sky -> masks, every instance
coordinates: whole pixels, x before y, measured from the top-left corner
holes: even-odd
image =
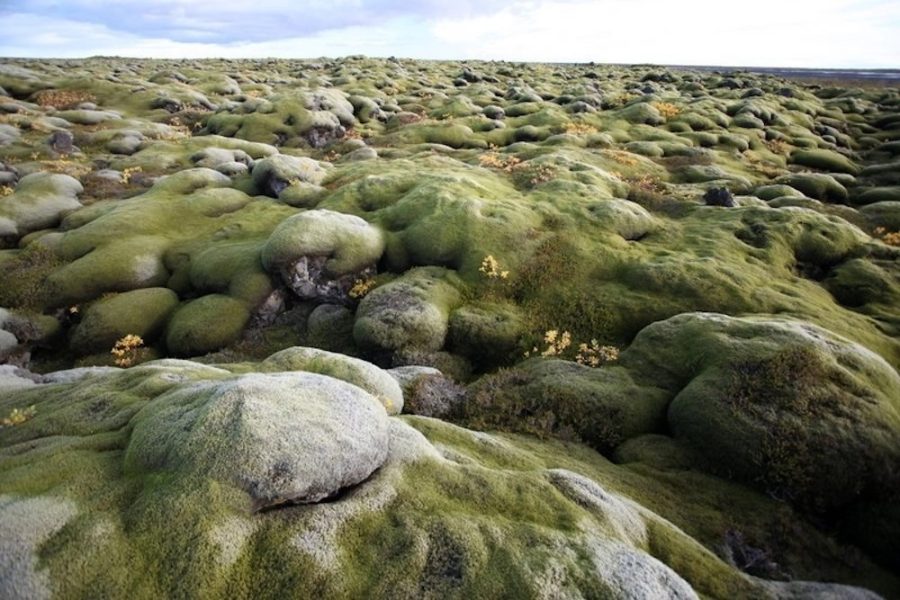
[[[42,57],[75,58],[95,55],[170,58],[338,57],[353,54],[382,57],[563,62],[633,63],[830,68],[900,68],[900,0],[679,0],[339,0],[124,0],[112,3],[93,0],[0,0],[0,57]]]

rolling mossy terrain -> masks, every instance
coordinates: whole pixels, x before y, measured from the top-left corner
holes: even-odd
[[[767,74],[621,66],[438,62],[352,57],[334,60],[0,60],[0,598],[900,598],[900,89],[791,81]]]

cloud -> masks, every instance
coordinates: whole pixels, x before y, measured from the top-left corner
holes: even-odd
[[[432,24],[436,38],[457,45],[468,58],[578,62],[645,63],[765,66],[854,67],[896,67],[900,53],[900,4],[895,2],[811,1],[758,0],[736,10],[722,2],[706,1],[663,2],[655,0],[633,0],[626,2],[541,2],[522,9],[510,6],[494,14],[465,18],[444,18]]]
[[[427,41],[428,31],[420,26],[396,20],[379,27],[348,27],[338,30],[328,30],[311,35],[256,42],[238,41],[223,43],[194,41],[184,42],[162,37],[146,37],[114,30],[104,25],[23,14],[11,14],[3,17],[4,26],[9,26],[8,32],[0,36],[0,56],[33,56],[63,58],[75,58],[94,55],[166,58],[202,58],[211,57],[234,58],[342,56],[352,54],[413,56]]]
[[[451,3],[435,0],[412,2],[401,0],[335,0],[323,1],[257,0],[250,1],[218,0],[123,0],[115,2],[101,2],[94,0],[71,0],[63,2],[48,0],[15,0],[5,3],[8,12],[50,16],[76,22],[100,24],[114,30],[151,38],[164,38],[180,42],[201,42],[231,43],[236,41],[257,42],[299,37],[351,27],[377,27],[386,22],[401,18],[426,20],[437,16],[464,17],[481,11],[498,9],[509,2],[502,0],[459,0]]]
[[[14,0],[0,3],[0,56],[76,57],[94,55],[173,57],[310,57],[354,54],[455,59],[464,58],[542,61],[821,67],[897,67],[900,56],[900,3],[893,0],[759,0],[739,5],[709,0],[558,0],[474,0],[409,2],[402,0],[332,0],[328,2],[265,0],[238,3],[230,0],[174,0],[102,2],[97,0]]]

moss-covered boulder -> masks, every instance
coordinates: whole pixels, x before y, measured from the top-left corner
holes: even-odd
[[[800,191],[807,196],[825,202],[845,203],[848,199],[849,194],[845,186],[836,180],[833,176],[821,173],[802,172],[777,178],[776,182],[790,186]]]
[[[144,236],[136,235],[113,240],[111,235],[109,244],[100,245],[77,259],[60,267],[47,277],[47,283],[54,292],[53,303],[57,305],[73,304],[96,298],[104,293],[125,291],[165,285],[170,277],[163,260],[168,241],[163,236]],[[58,247],[64,249],[69,240],[62,238]]]
[[[79,181],[67,175],[42,173],[33,173],[22,178],[18,183],[13,194],[6,196],[0,196],[0,242],[5,245],[13,243],[29,232],[52,227],[58,224],[67,213],[76,210],[82,206],[77,197],[84,190]]]
[[[124,467],[127,473],[147,475],[156,471],[195,479],[199,475],[241,488],[249,495],[254,511],[288,502],[317,502],[364,480],[385,461],[388,449],[388,421],[381,404],[359,388],[324,376],[308,373],[280,373],[265,375],[254,374],[192,386],[160,395],[141,409],[132,420],[133,429],[124,457]]]
[[[845,505],[861,497],[900,487],[894,467],[900,457],[900,440],[895,433],[900,425],[900,377],[881,357],[865,348],[806,323],[768,317],[736,318],[698,312],[678,316],[645,328],[620,360],[638,381],[650,382],[674,394],[666,418],[675,437],[703,454],[714,471],[734,477],[787,497],[796,503],[820,509]]]
[[[668,395],[658,389],[635,382],[628,371],[619,367],[594,368],[563,360],[538,358],[482,379],[472,386],[463,410],[465,422],[477,428],[506,429],[579,440],[603,452],[609,452],[623,441],[642,434],[657,433],[665,430]]]
[[[770,184],[757,187],[753,192],[753,195],[764,200],[769,201],[784,197],[803,197],[802,192],[788,185],[782,184]]]
[[[834,151],[821,149],[813,150],[798,150],[793,152],[790,157],[792,163],[821,170],[826,172],[845,173],[856,175],[860,172],[861,168],[847,157]]]
[[[279,273],[282,279],[299,298],[342,303],[348,302],[350,290],[358,279],[366,280],[374,274],[376,264],[384,250],[384,238],[382,232],[359,217],[327,210],[313,210],[300,213],[282,222],[273,232],[262,249],[261,260],[266,269],[274,273]]]
[[[165,339],[166,345],[170,353],[177,356],[196,356],[217,350],[239,339],[251,315],[244,303],[231,297],[219,294],[211,294],[191,301],[178,308],[171,317],[166,328]]]
[[[510,304],[490,303],[462,305],[451,313],[448,323],[448,345],[453,351],[468,357],[476,364],[483,366],[506,363],[511,359],[511,355],[520,348],[522,340],[528,329],[525,318],[517,308]]]
[[[293,347],[274,354],[259,364],[260,369],[268,372],[289,371],[300,371],[323,374],[351,383],[365,390],[381,402],[389,414],[398,414],[402,411],[404,400],[403,393],[395,378],[375,365],[357,358],[314,348]]]
[[[872,303],[890,306],[900,301],[900,284],[886,269],[871,261],[863,259],[854,259],[846,262],[835,268],[823,282],[825,286],[842,305],[853,307],[861,307]]]
[[[300,182],[317,185],[324,179],[326,172],[317,161],[308,158],[277,154],[260,160],[254,165],[252,173],[253,183],[259,192],[273,197],[277,197],[294,182]]]
[[[429,350],[440,350],[443,346],[447,335],[450,312],[460,304],[460,283],[451,271],[435,267],[424,267],[408,271],[404,276],[377,288],[365,296],[359,306],[354,327],[354,338],[361,347],[367,350],[391,352],[404,349]]]
[[[862,189],[860,193],[852,197],[852,202],[857,205],[866,205],[881,202],[900,202],[900,186],[882,186]]]
[[[294,594],[350,598],[365,595],[476,597],[604,596],[694,598],[823,596],[873,598],[863,588],[803,581],[803,575],[859,581],[863,577],[889,595],[899,582],[862,558],[850,569],[841,563],[846,548],[833,546],[801,519],[779,554],[801,575],[790,582],[767,581],[741,571],[730,560],[753,545],[719,547],[729,527],[755,537],[793,514],[772,500],[700,474],[659,477],[658,472],[614,465],[585,447],[518,436],[478,433],[424,417],[389,418],[376,400],[362,389],[326,376],[308,373],[234,374],[218,367],[168,359],[125,370],[113,369],[36,385],[0,396],[0,413],[17,406],[34,406],[32,418],[0,431],[0,570],[4,595],[122,596],[197,596],[239,590],[255,596]],[[808,555],[835,567],[834,571],[801,563]]]
[[[862,207],[859,212],[864,216],[874,229],[878,227],[884,227],[886,231],[900,231],[900,201],[888,201],[875,203]]]
[[[168,318],[178,305],[179,300],[174,292],[166,288],[148,288],[114,295],[95,302],[85,311],[81,321],[76,328],[70,341],[70,346],[74,351],[82,353],[100,352],[111,349],[116,341],[130,334],[140,336],[145,342],[152,343],[164,328]]]

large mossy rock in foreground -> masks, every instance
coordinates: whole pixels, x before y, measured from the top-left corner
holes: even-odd
[[[177,389],[158,397],[141,410],[132,421],[134,427],[125,456],[126,473],[183,472],[195,479],[198,474],[242,488],[251,496],[254,508],[259,509],[287,502],[317,502],[364,480],[385,461],[387,450],[387,417],[379,402],[359,388],[329,377],[308,373],[284,373],[275,375],[250,374],[223,381],[200,384]]]
[[[862,588],[800,581],[826,577],[897,594],[900,582],[858,555],[851,570],[843,561],[845,553],[782,504],[717,478],[692,471],[664,472],[614,464],[581,445],[470,431],[441,421],[419,417],[389,417],[376,398],[358,386],[323,375],[293,371],[245,374],[251,364],[204,366],[190,361],[160,360],[129,369],[78,370],[32,377],[16,389],[7,386],[0,398],[0,412],[34,405],[33,417],[18,425],[0,429],[0,592],[3,598],[311,597],[474,598],[878,598]],[[762,570],[747,574],[740,557],[754,550],[779,523],[790,523],[794,535],[780,543]],[[796,581],[767,581],[756,576],[779,576],[788,570]],[[290,364],[279,358],[258,369]]]

